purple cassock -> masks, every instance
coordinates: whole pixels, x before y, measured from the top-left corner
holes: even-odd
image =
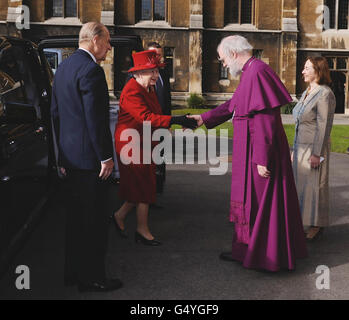
[[[235,223],[235,231],[232,248],[232,258],[242,262],[244,267],[277,271],[283,268],[291,270],[295,268],[295,259],[307,257],[307,252],[298,199],[290,159],[290,152],[287,139],[282,124],[279,107],[288,103],[292,100],[285,87],[272,69],[261,60],[251,57],[243,67],[239,86],[230,100],[212,110],[202,114],[202,118],[207,128],[212,128],[231,118],[234,111],[233,124],[234,128],[232,166],[232,174],[230,216],[231,221]],[[267,167],[271,174],[269,178],[261,177],[258,173],[257,164]]]

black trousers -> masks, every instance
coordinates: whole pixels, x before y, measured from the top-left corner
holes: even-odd
[[[108,241],[108,216],[106,211],[108,196],[107,197],[108,187],[107,183],[98,177],[99,172],[83,170],[68,170],[66,183],[65,194],[67,214],[66,221],[65,267],[65,278],[79,281],[85,283],[104,280],[106,276],[105,265],[105,259]]]

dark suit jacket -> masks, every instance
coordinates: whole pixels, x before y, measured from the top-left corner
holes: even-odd
[[[163,83],[163,85],[161,85],[161,81],[159,77],[156,87],[156,93],[160,104],[164,115],[171,115],[171,91],[169,77],[167,72],[166,69],[159,69],[160,75],[162,79]]]
[[[112,139],[109,127],[109,98],[108,89],[103,69],[91,59],[88,53],[82,50],[78,50],[61,63],[57,70],[54,81],[52,94],[51,113],[55,135],[57,140],[59,152],[58,157],[58,164],[66,168],[89,170],[99,170],[101,166],[101,161],[106,160],[113,157],[113,152]]]

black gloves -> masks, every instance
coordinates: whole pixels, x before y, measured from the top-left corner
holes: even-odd
[[[175,124],[181,125],[183,127],[191,129],[196,129],[197,127],[197,122],[195,119],[189,118],[188,119],[186,115],[181,115],[183,116],[172,116],[171,118],[170,125]]]

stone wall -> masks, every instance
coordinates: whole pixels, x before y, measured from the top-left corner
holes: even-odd
[[[173,92],[186,96],[191,92],[227,96],[234,92],[239,80],[229,76],[227,80],[219,80],[220,66],[217,57],[216,47],[223,37],[234,34],[240,34],[246,37],[256,49],[260,50],[262,59],[276,71],[292,95],[298,94],[305,88],[301,76],[304,61],[308,55],[337,55],[349,57],[349,30],[322,30],[319,6],[323,4],[323,0],[255,0],[254,22],[250,25],[225,25],[225,0],[168,0],[167,21],[139,21],[139,13],[137,9],[141,0],[79,0],[79,20],[66,25],[63,18],[61,24],[52,25],[45,18],[45,0],[22,0],[24,4],[29,4],[31,11],[31,30],[21,32],[29,38],[36,35],[78,34],[82,23],[89,21],[101,21],[108,25],[109,29],[119,34],[140,35],[145,46],[148,41],[158,41],[165,47],[174,48],[173,70],[174,74],[171,84]],[[6,21],[9,15],[22,1],[0,0],[0,20]],[[21,35],[12,23],[0,25],[1,34]],[[110,71],[107,76],[110,87],[117,71],[111,67],[112,58],[106,68]]]
[[[92,0],[84,1],[80,0],[81,13],[80,18],[81,22],[84,23],[91,21],[100,21],[101,19],[102,4],[102,0]]]
[[[26,1],[25,4],[29,6],[30,10],[30,18],[31,22],[44,22],[45,20],[45,0],[33,0],[29,1]]]
[[[7,17],[8,9],[8,0],[0,0],[0,21],[6,21]]]
[[[256,2],[256,28],[263,30],[281,30],[281,8],[282,0],[261,0]]]
[[[223,28],[224,26],[224,1],[222,0],[206,0],[208,1],[204,1],[203,8],[205,14],[204,15],[204,26],[207,28]]]
[[[203,49],[204,55],[203,61],[204,69],[204,77],[203,81],[204,85],[204,92],[215,92],[230,93],[235,91],[239,81],[238,79],[233,79],[229,73],[229,80],[219,80],[219,63],[217,59],[217,47],[222,38],[230,35],[237,34],[246,37],[253,47],[258,50],[262,50],[262,60],[269,64],[275,72],[279,73],[280,67],[280,55],[281,33],[259,33],[235,32],[237,33],[229,32],[212,31],[204,33],[204,45]]]
[[[114,11],[114,4],[115,0],[102,0],[102,10],[105,11]]]
[[[160,43],[162,47],[168,47],[175,48],[173,66],[174,64],[174,82],[171,83],[171,88],[173,91],[184,92],[189,92],[189,54],[188,56],[189,48],[189,33],[184,30],[158,29],[151,29],[129,28],[122,27],[118,28],[118,33],[125,35],[138,35],[141,37],[144,49],[148,42],[155,41]]]

